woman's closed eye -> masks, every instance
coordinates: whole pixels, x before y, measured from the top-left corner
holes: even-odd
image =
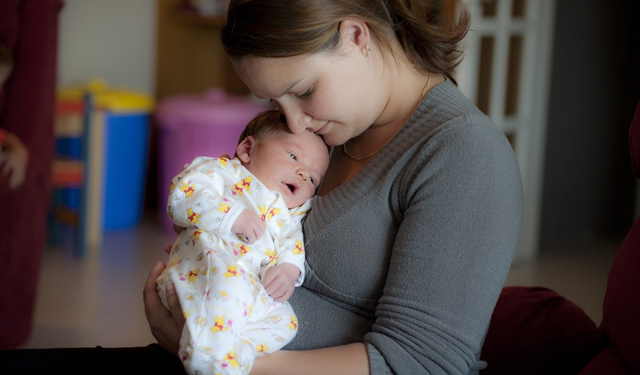
[[[297,98],[300,99],[304,99],[308,97],[312,92],[312,88],[309,88],[307,91],[300,95],[296,95]]]

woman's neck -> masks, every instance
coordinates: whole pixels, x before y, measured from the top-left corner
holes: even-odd
[[[444,76],[433,74],[424,74],[418,71],[409,63],[401,64],[386,77],[389,92],[385,106],[377,120],[366,130],[360,135],[349,140],[345,145],[348,155],[362,157],[373,154],[385,147],[394,136],[410,118],[426,94],[436,85],[444,81]]]
[[[318,195],[323,196],[335,188],[345,183],[362,170],[394,137],[415,111],[425,95],[436,85],[444,81],[444,76],[424,74],[416,70],[414,66],[405,59],[398,61],[388,58],[383,63],[381,67],[385,84],[388,93],[385,105],[378,119],[362,133],[346,142],[343,146],[335,147],[333,153],[329,167]]]

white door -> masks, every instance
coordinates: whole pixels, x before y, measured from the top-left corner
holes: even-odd
[[[525,195],[525,210],[514,262],[517,263],[534,259],[538,253],[544,154],[549,89],[550,85],[551,59],[555,10],[555,0],[457,0],[467,6],[471,15],[471,29],[467,35],[465,58],[458,71],[457,78],[461,90],[506,134],[514,149],[522,173]]]

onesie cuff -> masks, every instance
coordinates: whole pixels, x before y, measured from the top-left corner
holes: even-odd
[[[220,233],[225,234],[231,233],[233,225],[237,219],[246,207],[243,203],[236,201],[232,206],[230,210],[224,215],[220,224],[220,230],[219,228]]]

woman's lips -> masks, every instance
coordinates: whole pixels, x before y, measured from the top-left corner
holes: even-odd
[[[314,132],[314,133],[319,135],[323,134],[327,127],[329,123],[329,121],[327,121],[322,127],[315,131]]]

